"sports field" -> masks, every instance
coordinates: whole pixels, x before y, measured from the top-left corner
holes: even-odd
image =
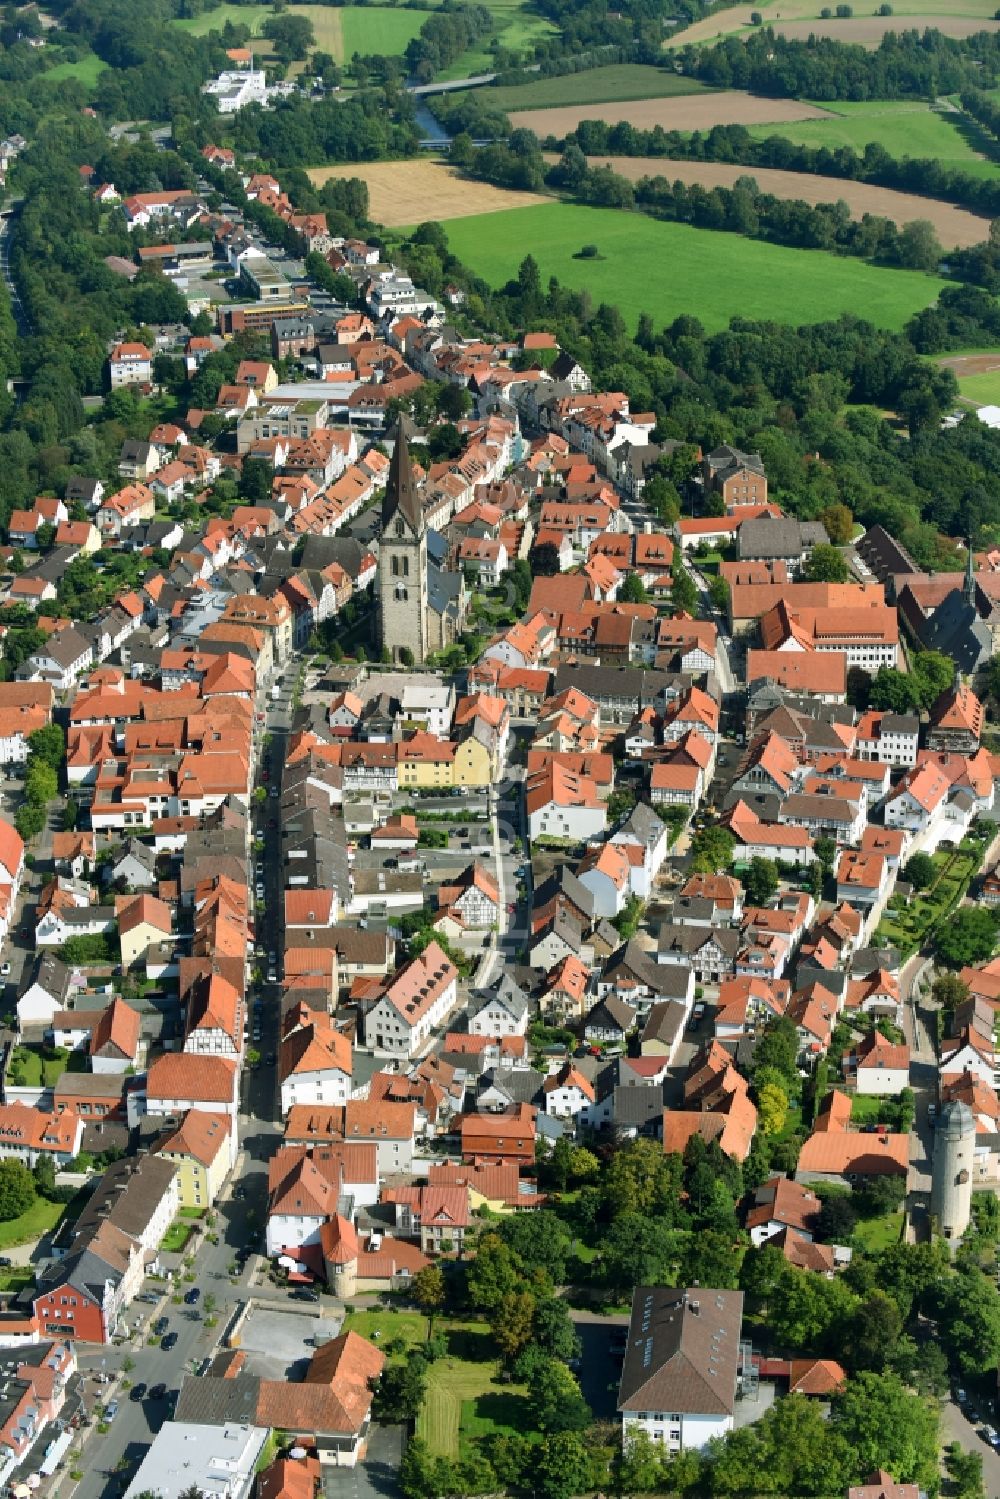
[[[688,95],[707,92],[697,81],[658,68],[637,64],[618,64],[577,73],[543,79],[519,86],[491,87],[478,93],[484,104],[509,112],[560,106]]]
[[[957,112],[939,109],[918,101],[854,103],[837,102],[824,105],[825,118],[793,122],[776,130],[764,126],[750,125],[750,132],[759,139],[777,133],[797,143],[833,149],[846,146],[861,152],[870,141],[878,141],[891,156],[936,159],[976,175],[993,177],[1000,174],[1000,166],[980,155],[972,142],[976,132],[960,129],[962,118]]]
[[[512,276],[528,251],[539,264],[543,285],[552,274],[568,286],[588,290],[594,302],[616,303],[632,327],[641,312],[649,312],[660,327],[682,313],[695,315],[711,330],[722,328],[735,316],[776,319],[796,324],[820,321],[847,312],[861,312],[883,326],[898,330],[912,314],[934,301],[945,283],[931,275],[876,267],[847,257],[766,244],[736,235],[658,222],[639,214],[556,203],[455,220],[446,229],[452,251],[491,284],[501,285]],[[601,259],[574,260],[582,245],[596,245]]]
[[[783,133],[786,122],[825,120],[826,111],[814,105],[789,99],[771,99],[736,90],[708,91],[676,97],[648,98],[519,111],[517,125],[532,130],[541,138],[551,135],[562,138],[585,120],[602,120],[610,124],[626,121],[638,129],[650,129],[658,125],[667,130],[690,131],[710,129],[713,125],[774,123]]]
[[[684,45],[696,42],[710,42],[721,36],[752,28],[751,14],[758,11],[764,23],[788,35],[787,25],[805,21],[807,33],[842,35],[842,29],[853,25],[851,20],[820,21],[823,0],[766,0],[761,4],[742,4],[718,11],[677,33],[669,44]],[[978,23],[991,22],[997,7],[993,0],[899,0],[893,7],[895,14],[889,18],[859,15],[860,6],[855,5],[855,22],[876,21],[881,29],[878,34],[887,29],[935,26],[952,34],[963,34],[949,30],[952,25],[968,22]],[[861,40],[856,36],[844,35],[844,40]],[[878,7],[873,3],[872,12]]]
[[[594,156],[592,165],[609,164],[615,172],[635,182],[645,177],[663,176],[671,182],[697,183],[707,188],[734,186],[740,178],[753,177],[761,190],[784,199],[800,199],[815,205],[846,201],[855,220],[869,214],[891,219],[899,225],[921,219],[931,221],[944,249],[965,248],[982,242],[988,237],[990,221],[984,217],[934,199],[840,179],[774,169],[752,168],[721,163],[690,162],[656,157]],[[558,161],[557,153],[547,153],[547,161]]]
[[[541,195],[528,192],[515,192],[461,177],[455,169],[440,161],[422,157],[408,161],[361,163],[310,169],[307,174],[314,185],[319,186],[334,177],[360,177],[368,184],[371,219],[388,227],[412,226],[432,216],[439,221],[540,204],[551,201]]]
[[[1000,405],[1000,349],[947,357],[936,361],[942,365],[952,369],[957,378],[963,403],[976,407],[986,404]]]

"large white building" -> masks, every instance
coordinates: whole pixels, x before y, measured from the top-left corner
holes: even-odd
[[[267,1427],[234,1424],[215,1425],[166,1421],[155,1437],[126,1492],[125,1499],[136,1499],[139,1494],[154,1492],[162,1499],[180,1499],[181,1494],[197,1490],[216,1499],[243,1499],[252,1491],[256,1466],[269,1435]]]
[[[223,72],[203,86],[202,92],[215,98],[220,113],[233,113],[252,103],[268,104],[268,93],[265,72],[251,68]]]
[[[722,1437],[734,1428],[735,1406],[743,1363],[749,1368],[749,1350],[741,1344],[743,1293],[709,1288],[677,1289],[639,1286],[634,1291],[626,1354],[620,1383],[618,1404],[625,1444],[638,1429],[669,1452],[704,1449],[711,1439]]]

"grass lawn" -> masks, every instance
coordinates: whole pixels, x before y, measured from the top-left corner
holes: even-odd
[[[876,1124],[886,1121],[885,1103],[881,1098],[871,1095],[855,1094],[852,1098],[851,1122],[859,1125]]]
[[[91,53],[76,61],[59,63],[41,76],[47,81],[60,81],[66,79],[74,79],[85,87],[93,87],[106,65],[96,54]]]
[[[59,1221],[65,1209],[65,1204],[51,1202],[38,1196],[31,1207],[20,1217],[0,1223],[0,1251],[16,1246],[36,1241],[52,1230]]]
[[[256,4],[240,5],[225,3],[191,18],[174,20],[174,24],[196,35],[204,35],[213,30],[222,30],[228,20],[235,24],[249,26],[252,35],[257,35],[265,18],[273,14],[272,7],[268,4]]]
[[[8,1079],[14,1086],[37,1087],[52,1087],[66,1069],[70,1053],[62,1048],[55,1050],[55,1054],[43,1055],[41,1050],[18,1045],[14,1050],[11,1064],[16,1076]]]
[[[193,1232],[192,1224],[182,1221],[175,1221],[166,1232],[160,1244],[160,1249],[168,1253],[181,1253],[185,1248]]]
[[[881,1217],[859,1220],[852,1235],[853,1242],[866,1253],[873,1254],[901,1241],[903,1228],[903,1216],[901,1210]]]
[[[543,79],[519,86],[491,87],[481,92],[482,102],[509,112],[525,109],[685,95],[706,90],[698,82],[654,67],[636,64],[619,64],[568,75]]]
[[[539,265],[543,285],[554,274],[564,285],[587,290],[595,302],[616,303],[633,329],[641,312],[650,311],[659,327],[682,313],[694,314],[711,330],[723,329],[732,317],[781,319],[795,325],[835,318],[843,312],[861,308],[884,327],[899,330],[913,313],[933,303],[945,283],[930,275],[876,267],[848,257],[766,244],[735,235],[655,221],[640,214],[561,203],[553,203],[450,221],[446,229],[452,252],[494,286],[508,281],[529,249]],[[603,259],[580,261],[573,256],[587,243],[596,244]]]
[[[460,1455],[462,1444],[502,1429],[530,1430],[534,1424],[523,1387],[509,1384],[501,1385],[495,1377],[495,1349],[485,1323],[441,1324],[450,1345],[448,1356],[433,1363],[430,1368],[424,1403],[416,1423],[416,1431],[436,1453],[455,1458]]]
[[[33,1271],[28,1267],[16,1267],[6,1270],[0,1270],[0,1292],[8,1294],[16,1294],[27,1286],[33,1284],[35,1277]]]
[[[416,37],[430,12],[382,6],[355,6],[333,7],[313,5],[294,5],[289,7],[289,14],[302,16],[312,24],[317,49],[327,51],[340,63],[349,62],[354,53],[393,55],[401,54],[409,41]]]
[[[378,1344],[384,1351],[387,1344],[401,1338],[411,1347],[418,1347],[426,1341],[429,1321],[424,1314],[414,1311],[396,1311],[380,1309],[352,1311],[346,1316],[343,1331],[352,1331],[365,1338]]]
[[[845,146],[861,151],[870,141],[877,141],[894,157],[933,158],[958,166],[976,176],[1000,176],[1000,166],[981,157],[957,122],[960,118],[915,101],[857,103],[837,102],[817,105],[830,112],[831,119],[801,121],[779,125],[754,125],[749,127],[751,134],[760,139],[776,134],[798,143],[834,148]]]

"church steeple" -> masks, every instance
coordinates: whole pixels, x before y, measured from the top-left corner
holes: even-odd
[[[968,603],[975,608],[976,602],[976,590],[974,574],[974,562],[971,537],[967,541],[967,559],[965,581],[965,595]]]
[[[390,521],[399,513],[413,532],[420,534],[423,528],[423,516],[416,485],[409,450],[409,438],[413,430],[409,419],[401,415],[397,422],[394,445],[382,508],[382,525],[384,534]]]

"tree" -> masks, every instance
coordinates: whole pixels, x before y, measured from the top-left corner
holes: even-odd
[[[697,607],[698,593],[694,583],[685,568],[678,562],[675,566],[673,572],[670,600],[671,611],[675,614],[688,614],[693,615]]]
[[[19,1161],[10,1159],[0,1161],[0,1221],[8,1221],[18,1218],[30,1208],[36,1197],[35,1183],[29,1169]]]
[[[496,1308],[491,1323],[491,1330],[502,1357],[508,1362],[516,1358],[531,1340],[535,1307],[535,1299],[530,1293],[522,1291],[505,1296]]]
[[[542,1210],[527,1214],[515,1214],[503,1219],[498,1229],[500,1238],[529,1271],[542,1270],[556,1286],[564,1281],[567,1255],[569,1251],[571,1236],[563,1220],[550,1210]]]
[[[591,1488],[591,1465],[586,1447],[580,1436],[571,1431],[564,1431],[546,1438],[535,1451],[537,1456],[532,1468],[532,1487],[542,1499],[572,1499],[572,1496],[586,1492]]]
[[[823,1242],[846,1244],[850,1239],[857,1224],[857,1213],[853,1205],[849,1190],[824,1197],[817,1221],[816,1230],[819,1237]]]
[[[536,1361],[528,1381],[528,1388],[533,1415],[541,1431],[549,1433],[583,1430],[591,1421],[591,1412],[580,1391],[579,1384],[566,1365],[554,1359],[543,1358]]]
[[[825,836],[817,839],[814,845],[814,853],[826,877],[832,872],[837,854],[837,845],[834,839]]]
[[[684,1244],[683,1232],[672,1228],[661,1220],[631,1213],[621,1215],[606,1231],[601,1242],[601,1264],[606,1282],[615,1292],[626,1292],[637,1284],[670,1284],[674,1282],[677,1267]]]
[[[46,1153],[39,1155],[32,1172],[35,1188],[38,1194],[50,1198],[55,1189],[55,1166],[51,1155]]]
[[[33,731],[28,737],[28,744],[31,758],[42,762],[57,771],[62,764],[65,753],[65,735],[63,730],[58,724],[52,723]]]
[[[900,1483],[915,1483],[931,1492],[937,1485],[938,1419],[936,1405],[908,1391],[896,1375],[862,1372],[850,1379],[843,1393],[834,1399],[830,1419],[830,1429],[842,1436],[856,1455],[858,1474],[864,1474],[882,1469],[889,1470]]]
[[[533,1343],[553,1358],[567,1363],[580,1355],[580,1341],[572,1322],[566,1302],[559,1297],[545,1297],[536,1301],[532,1327]]]
[[[490,1233],[480,1239],[475,1257],[466,1267],[466,1287],[469,1300],[476,1309],[493,1312],[505,1298],[516,1293],[521,1287],[523,1279],[512,1251],[496,1233]]]
[[[760,1091],[757,1102],[759,1123],[764,1134],[771,1135],[780,1133],[784,1126],[788,1108],[788,1097],[782,1089],[773,1084],[769,1084]]]
[[[243,462],[238,486],[240,498],[249,505],[263,504],[270,499],[273,475],[271,466],[262,459],[246,457]]]
[[[639,574],[633,572],[626,575],[618,594],[619,601],[633,603],[645,603],[648,597],[646,589]]]
[[[850,575],[848,565],[841,551],[834,545],[827,543],[819,543],[813,547],[805,564],[804,573],[807,579],[818,582],[843,583],[847,581]]]
[[[851,541],[854,531],[854,518],[850,509],[842,503],[835,503],[821,511],[818,518],[824,526],[832,544],[839,546],[845,545]]]
[[[956,974],[945,971],[937,975],[932,985],[931,994],[936,1003],[944,1009],[953,1010],[969,998],[970,991],[968,985]]]
[[[553,542],[544,542],[531,548],[528,560],[531,571],[533,577],[544,576],[553,576],[559,573],[560,569],[559,551]]]
[[[421,1353],[411,1353],[405,1362],[387,1364],[379,1380],[374,1399],[374,1413],[379,1420],[395,1422],[415,1419],[420,1410],[425,1394],[428,1362]]]
[[[967,1376],[972,1377],[996,1368],[1000,1358],[1000,1295],[995,1284],[976,1266],[963,1265],[956,1274],[943,1281],[938,1297],[938,1316],[937,1335],[951,1361]]]
[[[773,860],[756,856],[751,861],[743,880],[746,899],[751,906],[765,906],[778,889],[779,879],[777,867]]]
[[[935,934],[938,956],[953,969],[986,961],[992,955],[996,941],[996,922],[992,912],[984,907],[961,907],[947,922],[940,925]]]
[[[419,1307],[431,1317],[443,1305],[445,1297],[445,1285],[443,1272],[439,1265],[431,1264],[422,1268],[414,1278],[412,1285],[412,1296]]]
[[[725,578],[720,575],[714,575],[708,581],[708,594],[712,604],[720,614],[727,615],[730,603],[731,593],[729,584]]]
[[[852,1369],[884,1370],[893,1358],[897,1350],[903,1330],[903,1319],[895,1301],[881,1290],[875,1289],[860,1305],[854,1318],[850,1335],[845,1346],[846,1361]]]
[[[755,1077],[759,1076],[761,1068],[774,1068],[788,1082],[798,1077],[797,1066],[799,1039],[794,1023],[788,1017],[779,1017],[768,1024],[759,1039],[753,1055],[753,1069]]]
[[[451,1492],[449,1463],[431,1452],[424,1439],[414,1435],[407,1444],[399,1469],[399,1479],[401,1490],[408,1499],[439,1499],[439,1495]]]
[[[925,852],[918,852],[912,856],[903,869],[904,879],[910,883],[916,891],[920,891],[930,887],[934,882],[936,874],[933,858]]]
[[[695,834],[691,846],[691,869],[693,873],[717,873],[726,868],[732,863],[735,841],[732,834],[726,829],[718,826],[712,826],[704,828]]]

